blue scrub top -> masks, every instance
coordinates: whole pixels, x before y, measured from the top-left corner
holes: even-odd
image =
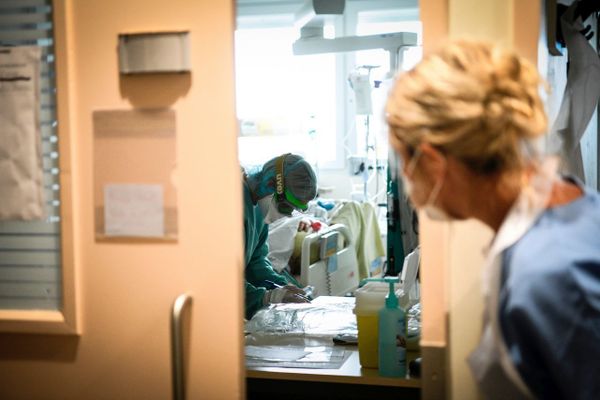
[[[510,355],[522,378],[536,397],[543,399],[600,399],[600,194],[585,187],[583,196],[570,203],[546,210],[526,235],[503,253],[502,280],[499,301],[499,316],[502,333]]]
[[[273,270],[272,265],[268,258],[268,225],[264,223],[263,215],[258,206],[253,203],[247,183],[244,181],[243,185],[244,197],[244,223],[245,245],[245,315],[248,320],[263,306],[263,298],[267,287],[272,288],[264,281],[268,280],[284,286],[289,283],[285,277]]]

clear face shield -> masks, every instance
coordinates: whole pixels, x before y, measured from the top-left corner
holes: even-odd
[[[263,215],[264,220],[266,224],[270,224],[284,217],[291,217],[294,212],[304,212],[308,207],[300,203],[300,206],[293,204],[288,200],[280,200],[279,196],[275,195],[268,196],[257,201]]]

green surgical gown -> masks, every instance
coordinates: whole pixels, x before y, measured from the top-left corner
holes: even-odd
[[[264,222],[262,213],[257,205],[253,203],[247,183],[245,181],[243,185],[244,197],[244,220],[245,242],[245,315],[248,320],[263,306],[263,299],[266,289],[272,287],[264,281],[271,281],[281,285],[285,285],[289,283],[288,279],[275,271],[267,257],[268,253],[268,246],[267,242],[268,234],[268,226]]]

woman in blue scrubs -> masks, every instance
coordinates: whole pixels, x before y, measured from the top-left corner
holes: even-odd
[[[259,171],[244,176],[243,184],[244,200],[245,265],[245,315],[248,320],[263,306],[274,303],[299,302],[307,302],[303,291],[293,277],[286,272],[280,274],[274,270],[268,258],[268,225],[278,219],[290,216],[294,210],[305,211],[308,207],[308,202],[316,197],[316,177],[311,167],[302,157],[292,154],[285,154],[268,161]]]
[[[484,273],[485,314],[481,342],[468,359],[474,376],[486,399],[600,399],[600,195],[571,177],[562,177],[557,174],[558,160],[538,154],[534,141],[546,132],[547,120],[539,93],[541,80],[534,66],[512,52],[481,42],[456,41],[427,56],[412,70],[400,76],[390,94],[386,108],[391,144],[403,162],[401,173],[413,204],[434,219],[447,220],[478,219],[494,230],[495,236],[489,251]]]

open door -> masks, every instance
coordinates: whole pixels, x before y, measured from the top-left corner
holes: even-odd
[[[87,2],[73,0],[33,1],[0,4],[2,19],[14,17],[16,26],[23,23],[18,10],[29,7],[51,7],[54,19],[54,39],[48,39],[56,62],[56,89],[61,188],[61,258],[64,275],[72,273],[74,292],[67,291],[73,303],[74,323],[58,334],[34,328],[35,320],[0,325],[0,399],[168,399],[183,393],[172,385],[183,378],[187,398],[232,399],[245,397],[241,365],[242,343],[242,231],[241,181],[236,149],[236,128],[233,77],[233,2],[184,0],[147,2],[142,0]],[[171,240],[100,240],[95,233],[93,184],[94,170],[94,141],[93,112],[100,110],[138,110],[168,109],[175,114],[175,164],[170,179],[177,192],[178,236]],[[117,53],[118,35],[125,32],[189,31],[191,72],[180,74],[154,74],[127,76],[119,75]],[[171,323],[179,342],[171,343]],[[177,297],[184,293],[190,296],[174,304]],[[153,152],[131,158],[153,158]],[[18,11],[2,13],[12,6]]]

